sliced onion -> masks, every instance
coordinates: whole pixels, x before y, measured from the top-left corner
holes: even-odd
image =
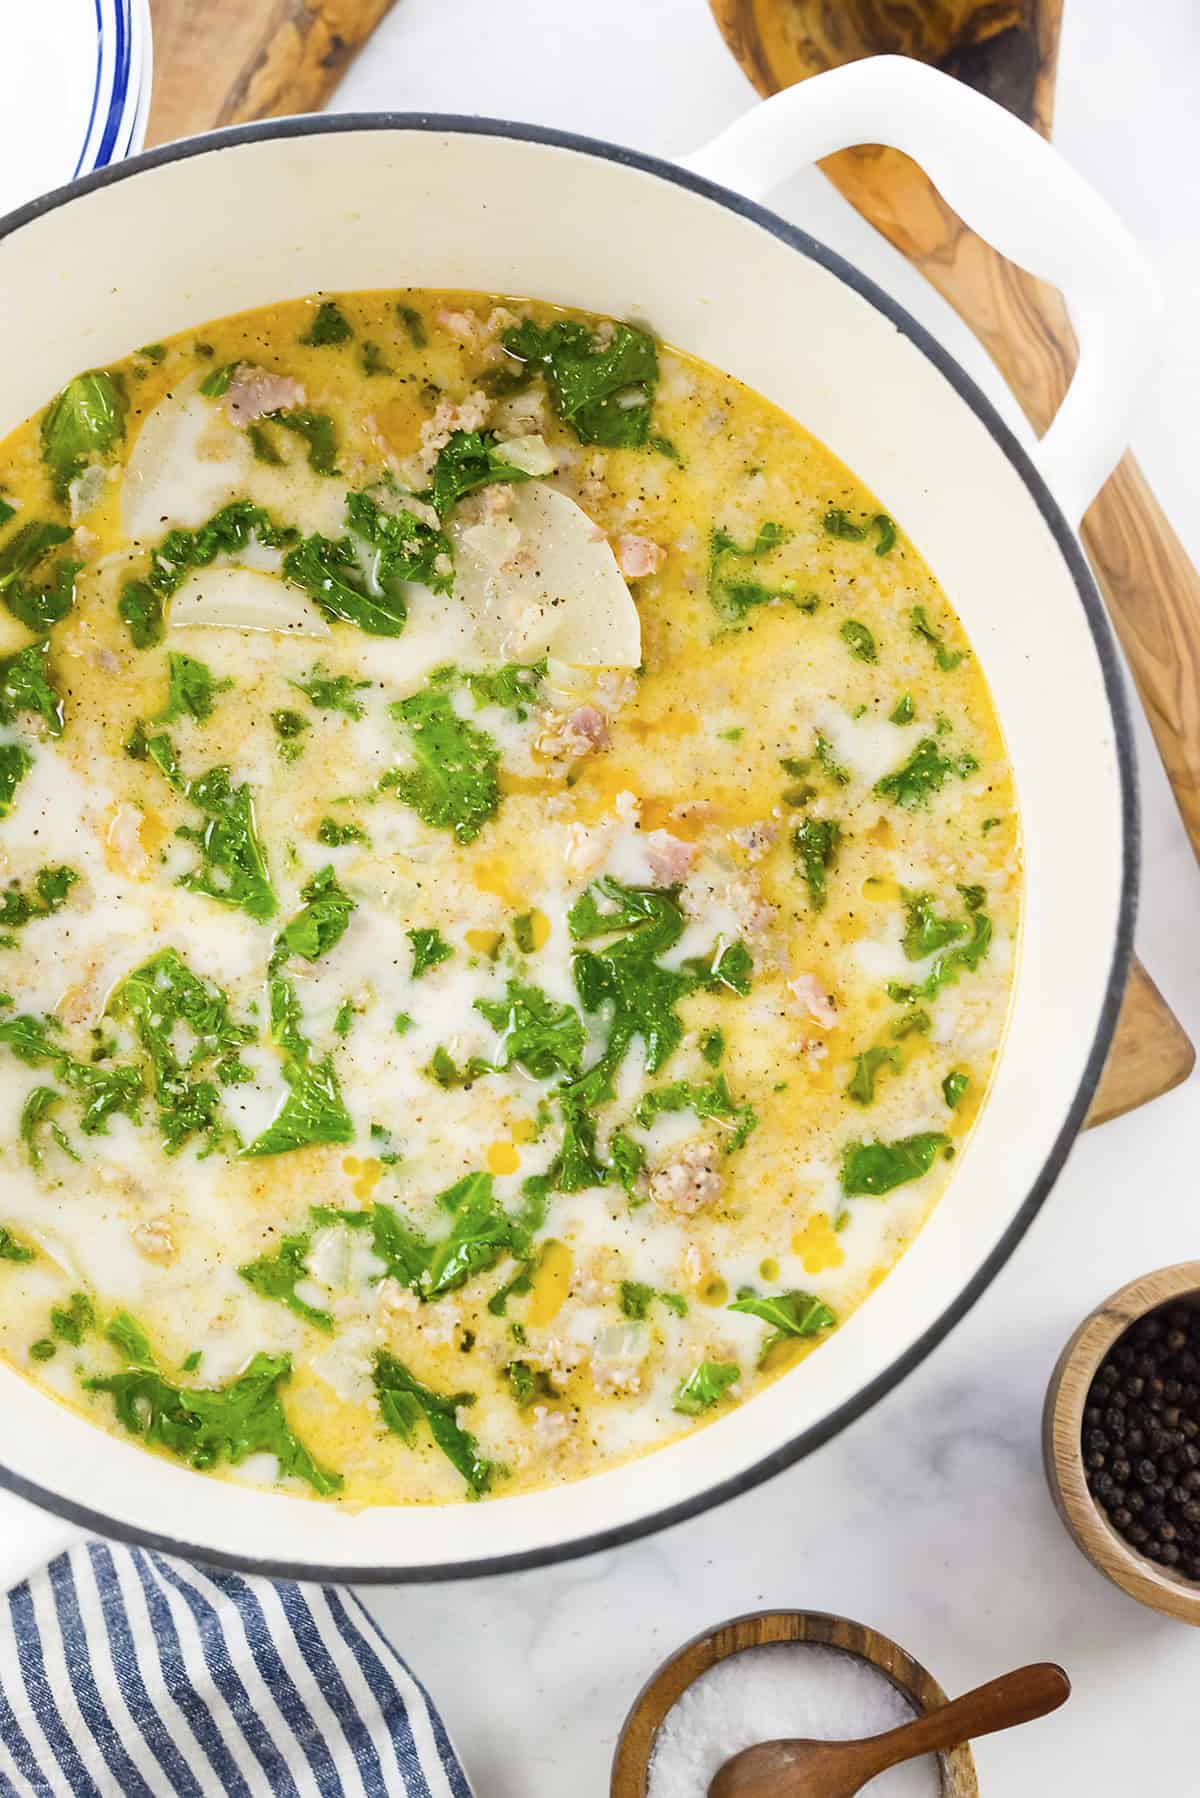
[[[557,456],[540,435],[531,434],[505,440],[496,445],[494,453],[497,459],[534,477],[549,475],[557,469]]]
[[[182,584],[171,603],[169,621],[172,628],[208,627],[263,631],[327,639],[331,634],[329,625],[309,599],[297,589],[268,574],[238,566],[222,566],[194,571]]]

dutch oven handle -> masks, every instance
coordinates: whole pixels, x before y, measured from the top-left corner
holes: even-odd
[[[966,223],[1009,259],[1062,289],[1081,347],[1067,396],[1034,453],[1046,480],[1073,526],[1077,523],[1126,448],[1133,409],[1154,351],[1161,296],[1156,280],[1137,244],[1114,211],[1050,144],[1000,106],[948,76],[908,58],[877,55],[819,74],[758,103],[706,147],[681,161],[684,168],[751,198],[760,198],[797,170],[834,152],[862,144],[887,144],[912,156]]]

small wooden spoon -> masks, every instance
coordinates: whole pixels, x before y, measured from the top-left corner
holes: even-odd
[[[726,1760],[708,1786],[708,1798],[851,1798],[881,1772],[918,1756],[958,1746],[966,1740],[1031,1721],[1060,1707],[1070,1695],[1070,1682],[1062,1668],[1052,1663],[1032,1664],[988,1682],[947,1705],[881,1735],[855,1741],[837,1742],[796,1739],[770,1741],[753,1746]]]

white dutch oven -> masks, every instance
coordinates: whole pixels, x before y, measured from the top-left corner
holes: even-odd
[[[0,225],[4,357],[0,434],[14,426],[76,371],[219,315],[310,292],[414,285],[524,294],[650,322],[663,336],[750,384],[804,423],[857,473],[907,529],[957,608],[989,679],[1007,735],[1023,819],[1027,878],[1026,922],[1008,1040],[991,1096],[947,1196],[887,1282],[818,1354],[752,1402],[663,1452],[577,1484],[478,1505],[352,1512],[201,1477],[94,1428],[0,1368],[0,1481],[72,1522],[205,1560],[311,1577],[389,1580],[511,1569],[618,1543],[734,1495],[812,1451],[886,1392],[938,1342],[995,1275],[1045,1198],[1082,1120],[1105,1057],[1127,972],[1134,903],[1137,831],[1130,737],[1111,636],[1071,526],[1119,453],[1155,301],[1136,251],[1117,221],[1047,145],[977,96],[919,66],[887,59],[839,70],[767,101],[682,169],[609,146],[523,126],[429,116],[324,117],[270,122],[172,146],[48,196]],[[838,257],[748,199],[814,157],[859,141],[886,141],[914,153],[953,204],[998,247],[1067,290],[1083,345],[1080,370],[1059,416],[1032,461],[964,373],[910,317]]]

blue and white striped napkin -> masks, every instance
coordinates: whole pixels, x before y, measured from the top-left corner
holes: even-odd
[[[11,1590],[0,1618],[0,1794],[33,1798],[211,1798],[471,1798],[470,1787],[431,1698],[353,1594],[345,1590],[208,1572],[156,1554],[91,1540],[80,1544]]]

